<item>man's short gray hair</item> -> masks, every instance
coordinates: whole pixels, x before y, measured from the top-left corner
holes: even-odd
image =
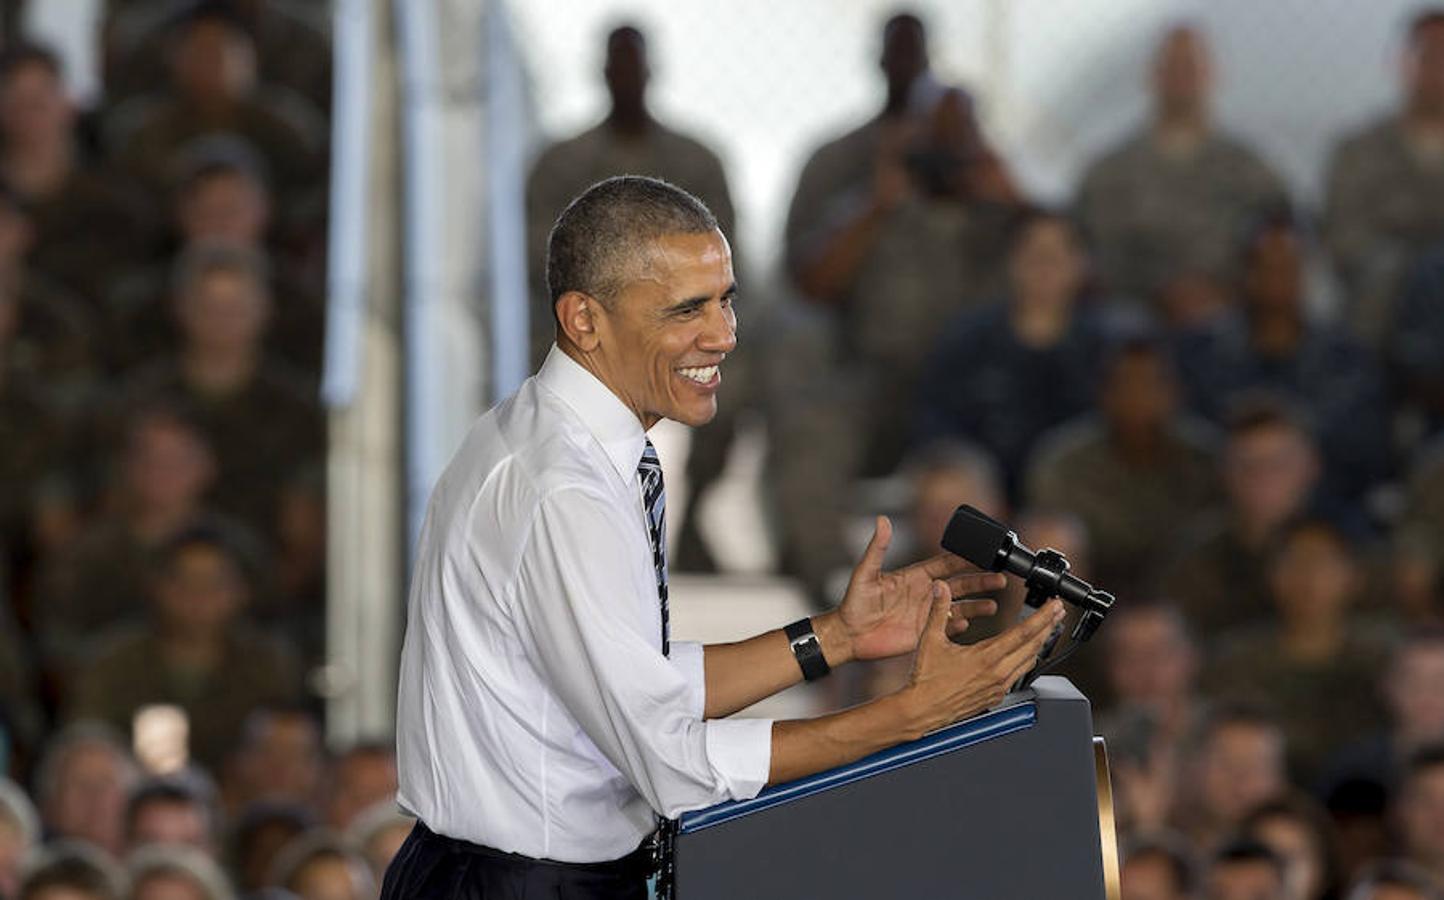
[[[208,900],[234,900],[235,896],[225,873],[208,855],[196,848],[179,845],[155,844],[139,848],[131,853],[128,860],[128,871],[131,884],[137,889],[145,879],[160,875],[175,875],[187,879],[202,890]]]
[[[553,304],[565,293],[577,291],[609,304],[632,274],[647,244],[667,235],[708,233],[719,228],[716,218],[701,200],[679,187],[657,178],[624,174],[596,183],[570,202],[554,224],[548,240],[546,272],[549,294]]]

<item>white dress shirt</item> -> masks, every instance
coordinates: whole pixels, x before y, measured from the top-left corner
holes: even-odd
[[[574,863],[617,859],[634,850],[655,825],[654,809],[666,816],[756,794],[767,781],[771,752],[771,720],[705,720],[702,645],[673,641],[670,658],[662,656],[659,600],[637,470],[646,437],[638,419],[606,386],[554,346],[538,374],[477,421],[434,488],[419,543],[410,591],[398,697],[399,803],[437,833],[528,856]]]

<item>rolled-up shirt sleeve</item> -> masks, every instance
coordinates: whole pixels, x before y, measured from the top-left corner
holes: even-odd
[[[678,643],[672,659],[662,656],[651,635],[656,620],[646,620],[626,559],[637,551],[625,539],[628,524],[605,498],[578,488],[560,490],[543,499],[532,525],[513,597],[515,620],[539,667],[563,705],[605,757],[634,785],[653,809],[668,817],[727,800],[754,797],[767,781],[771,757],[771,719],[703,720],[705,694],[701,645]]]

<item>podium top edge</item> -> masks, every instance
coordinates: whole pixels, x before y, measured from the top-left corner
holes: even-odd
[[[727,802],[682,815],[678,833],[685,835],[864,779],[873,777],[1032,727],[1037,723],[1037,702],[1025,693],[1012,705],[968,719],[920,738],[880,751],[853,763],[790,782],[766,788],[753,799]]]

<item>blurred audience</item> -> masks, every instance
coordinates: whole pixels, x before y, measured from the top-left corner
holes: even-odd
[[[1204,321],[1228,306],[1226,287],[1236,274],[1235,248],[1245,229],[1266,212],[1288,203],[1282,182],[1256,152],[1215,125],[1212,106],[1213,66],[1206,36],[1194,25],[1172,27],[1159,42],[1151,68],[1152,121],[1091,165],[1082,177],[1076,200],[1077,215],[1095,251],[1099,275],[1109,292],[1157,310],[1163,317],[1178,324]]]
[[[22,866],[39,845],[42,837],[40,817],[23,789],[13,781],[0,776],[0,897],[15,897],[20,886]]]
[[[1118,596],[1136,595],[1183,536],[1187,524],[1218,501],[1215,447],[1209,430],[1184,412],[1169,353],[1161,343],[1140,337],[1113,347],[1103,367],[1098,407],[1101,413],[1064,426],[1041,443],[1028,472],[1026,493],[1030,504],[1070,511],[1084,520],[1090,535],[1095,577]]]
[[[81,842],[61,841],[48,848],[30,868],[16,895],[16,900],[124,900],[126,882],[124,872],[102,852]]]
[[[242,810],[258,802],[292,805],[307,809],[317,808],[321,799],[326,763],[319,724],[309,711],[293,706],[260,706],[246,716],[240,743],[228,764],[224,786],[225,803],[229,810]]]
[[[1332,824],[1323,808],[1304,794],[1288,794],[1258,806],[1247,816],[1240,830],[1242,834],[1268,847],[1285,863],[1285,900],[1329,900],[1337,896],[1335,837]]]
[[[1163,594],[1178,601],[1191,626],[1209,643],[1227,629],[1272,616],[1266,576],[1265,556],[1280,527],[1310,507],[1320,472],[1319,452],[1307,427],[1291,409],[1269,397],[1253,397],[1233,408],[1225,423],[1226,434],[1222,457],[1223,508],[1194,522],[1194,532],[1180,543],[1176,556],[1163,568]]]
[[[1122,900],[1193,900],[1197,895],[1198,863],[1188,842],[1180,836],[1163,833],[1157,833],[1150,837],[1132,842],[1124,847],[1120,871]]]
[[[1399,785],[1405,763],[1418,750],[1444,742],[1444,630],[1429,628],[1408,634],[1395,648],[1383,670],[1382,693],[1389,722],[1385,728],[1343,741],[1326,768],[1326,785],[1363,780],[1391,793]]]
[[[1267,565],[1271,605],[1262,624],[1226,633],[1219,640],[1205,681],[1212,696],[1255,701],[1276,711],[1289,744],[1291,769],[1297,784],[1314,784],[1331,749],[1337,746],[1341,735],[1367,734],[1380,725],[1375,674],[1383,668],[1388,657],[1388,641],[1350,616],[1350,605],[1360,586],[1361,573],[1352,541],[1334,524],[1323,518],[1304,517],[1287,524],[1277,536]]]
[[[130,889],[125,900],[234,900],[235,895],[225,873],[209,855],[194,848],[175,844],[155,844],[138,849],[127,858]]]
[[[174,536],[157,553],[151,599],[151,616],[145,624],[114,632],[79,675],[67,709],[71,718],[99,718],[124,732],[141,708],[158,703],[172,704],[185,713],[192,757],[210,771],[217,771],[226,754],[237,744],[247,712],[266,705],[291,702],[299,697],[299,675],[292,650],[246,626],[243,614],[250,592],[245,578],[245,561],[222,530],[197,525]]]
[[[1426,872],[1401,861],[1392,860],[1372,865],[1360,876],[1343,900],[1439,900],[1444,896]]]
[[[1444,746],[1434,744],[1417,751],[1408,758],[1394,803],[1394,811],[1405,854],[1409,860],[1429,872],[1437,884],[1444,883]]]
[[[1259,842],[1240,839],[1224,845],[1211,856],[1203,881],[1205,900],[1290,900],[1286,888],[1287,871],[1285,862],[1267,846]]]
[[[210,496],[219,510],[234,516],[268,540],[275,535],[278,509],[287,480],[317,459],[322,449],[322,425],[318,403],[302,376],[266,355],[262,337],[272,311],[265,260],[253,251],[238,247],[207,244],[188,251],[176,263],[175,297],[182,342],[178,355],[135,371],[124,390],[133,404],[166,402],[190,409],[216,455],[217,477]]]
[[[1444,9],[1424,6],[1408,24],[1401,62],[1402,89],[1399,107],[1357,133],[1345,137],[1334,150],[1328,166],[1325,214],[1327,243],[1344,286],[1355,330],[1374,343],[1391,329],[1396,296],[1401,281],[1418,255],[1444,239]]]
[[[126,841],[132,855],[139,848],[155,844],[192,847],[213,858],[217,852],[217,834],[219,826],[213,788],[198,773],[185,777],[176,776],[153,778],[141,782],[131,792],[125,809]]]
[[[1285,735],[1273,717],[1258,708],[1234,704],[1214,709],[1200,727],[1182,771],[1182,777],[1173,816],[1180,829],[1205,850],[1218,847],[1240,828],[1248,814],[1257,806],[1282,794],[1288,784]]]
[[[1390,420],[1385,385],[1380,365],[1371,353],[1336,327],[1311,321],[1306,311],[1305,238],[1296,223],[1286,217],[1265,221],[1249,238],[1243,251],[1242,308],[1205,328],[1187,331],[1180,336],[1178,360],[1191,405],[1210,418],[1220,418],[1237,398],[1250,392],[1268,391],[1286,398],[1309,416],[1324,459],[1324,488],[1341,500],[1356,502],[1390,472]]]
[[[377,888],[366,860],[349,847],[337,836],[324,831],[303,836],[284,848],[274,863],[273,882],[292,892],[300,900],[370,900],[376,896]]]
[[[1075,228],[1065,216],[1044,210],[1024,213],[1012,226],[1007,266],[1008,282],[1006,297],[956,317],[934,316],[927,327],[944,331],[921,375],[917,391],[916,437],[923,442],[948,437],[975,440],[1003,464],[1009,497],[1018,497],[1026,458],[1042,433],[1091,408],[1104,342],[1102,323],[1082,301],[1086,259]],[[908,402],[893,395],[881,400],[895,409],[909,409]],[[885,291],[875,295],[880,302],[893,296]]]
[[[92,722],[77,722],[59,732],[48,744],[37,768],[35,786],[37,802],[47,840],[59,838],[83,841],[117,857],[125,850],[125,803],[139,776],[135,762],[111,728]]]

